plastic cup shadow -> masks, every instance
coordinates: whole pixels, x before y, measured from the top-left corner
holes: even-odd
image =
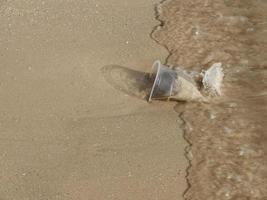
[[[110,65],[102,67],[101,71],[106,81],[114,88],[126,94],[127,95],[135,97],[140,99],[147,100],[148,96],[153,85],[153,80],[151,80],[151,78],[148,73],[143,72],[130,69],[129,68],[117,65]]]

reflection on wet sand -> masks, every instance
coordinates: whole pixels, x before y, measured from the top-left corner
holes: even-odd
[[[223,97],[208,104],[193,104],[177,105],[176,110],[179,112],[183,111],[182,116],[186,123],[186,132],[185,136],[191,146],[188,155],[191,165],[188,172],[189,187],[185,194],[186,199],[229,199],[233,200],[250,199],[265,199],[267,195],[267,137],[265,133],[267,128],[266,124],[267,98],[266,60],[267,54],[267,16],[266,12],[267,2],[263,0],[248,0],[244,1],[234,0],[220,0],[210,1],[194,0],[187,1],[174,0],[162,2],[158,10],[158,18],[163,24],[152,33],[153,38],[169,49],[170,53],[167,63],[181,65],[190,68],[208,67],[211,62],[220,62],[224,63],[225,77],[223,91]]]

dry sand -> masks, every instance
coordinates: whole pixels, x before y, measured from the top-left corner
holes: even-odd
[[[171,104],[167,105],[160,103],[149,104],[138,96],[138,85],[132,83],[131,78],[136,79],[134,70],[141,71],[149,71],[153,61],[157,59],[163,60],[167,55],[166,51],[149,38],[149,33],[158,22],[154,20],[154,0],[99,0],[95,1],[75,0],[20,0],[6,1],[0,0],[0,57],[0,164],[0,199],[26,200],[57,199],[89,200],[114,199],[118,200],[133,199],[158,199],[163,200],[182,199],[182,194],[186,188],[185,171],[187,164],[184,154],[185,142],[182,135],[181,122]]]

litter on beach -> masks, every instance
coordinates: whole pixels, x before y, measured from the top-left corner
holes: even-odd
[[[172,69],[164,65],[159,61],[155,61],[152,67],[152,72],[150,75],[151,80],[153,80],[153,85],[150,92],[148,100],[150,102],[157,99],[160,100],[166,100],[189,101],[207,101],[207,94],[213,95],[221,95],[221,87],[224,74],[223,75],[222,63],[217,63],[213,64],[208,70],[203,72],[199,74],[202,78],[202,85],[198,85],[192,76],[188,73],[178,67]],[[200,92],[202,88],[205,92]]]

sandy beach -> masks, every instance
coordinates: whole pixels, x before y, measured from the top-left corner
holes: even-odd
[[[166,104],[158,102],[148,104],[140,93],[138,81],[142,80],[143,72],[149,72],[154,61],[158,59],[164,61],[169,53],[149,37],[152,30],[159,22],[155,20],[154,5],[159,2],[152,0],[94,0],[90,1],[80,0],[15,0],[11,1],[0,1],[0,54],[1,58],[0,69],[0,199],[26,200],[40,200],[44,199],[55,200],[105,200],[109,199],[120,200],[142,200],[180,200],[187,186],[185,179],[185,170],[188,164],[184,156],[184,150],[187,144],[183,138],[182,122],[173,108],[175,104]]]

